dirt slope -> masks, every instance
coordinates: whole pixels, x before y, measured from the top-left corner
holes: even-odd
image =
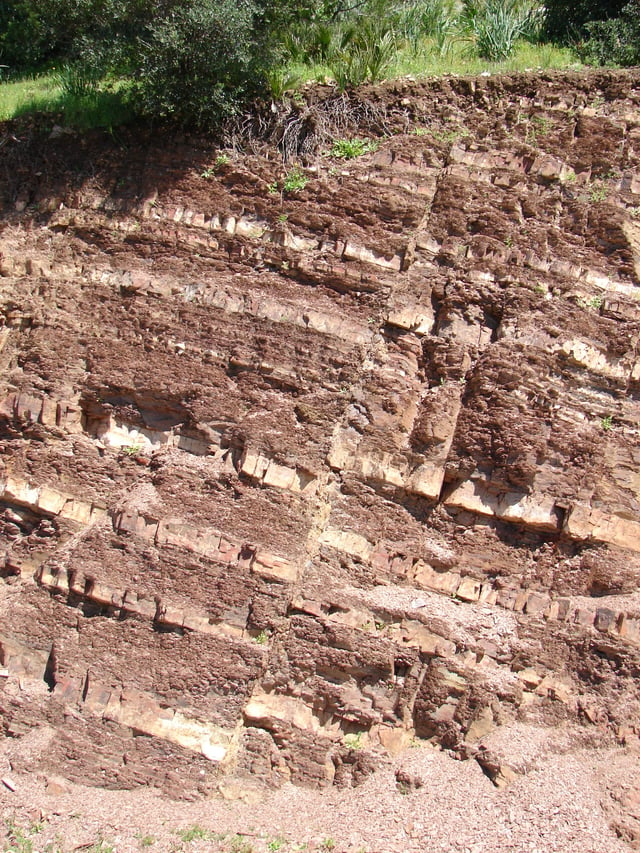
[[[322,836],[299,825],[308,809],[318,809],[341,850],[461,849],[550,850],[621,850],[640,843],[640,788],[633,772],[640,743],[640,444],[638,440],[640,245],[640,73],[630,72],[397,82],[346,97],[316,91],[272,121],[282,143],[231,152],[228,164],[208,140],[162,135],[3,132],[0,138],[0,364],[0,761],[3,808],[24,823],[35,803],[49,815],[48,830],[78,841],[72,825],[51,818],[51,800],[83,802],[88,827],[137,802],[158,835],[161,821],[206,814],[236,832],[246,806],[220,804],[218,796],[254,800],[254,850],[267,849],[269,832],[286,824],[287,839],[320,844]],[[465,837],[464,818],[451,809],[461,793],[492,810],[482,837]],[[329,140],[355,134],[376,139],[378,149],[350,161],[330,156]],[[294,163],[282,161],[281,150],[298,153],[308,183],[287,191]],[[118,850],[140,849],[130,822],[119,830]],[[374,822],[357,826],[357,815],[372,799],[382,804]],[[425,810],[438,816],[430,833],[414,824]],[[506,835],[507,818],[535,830]],[[155,849],[190,848],[174,836]]]

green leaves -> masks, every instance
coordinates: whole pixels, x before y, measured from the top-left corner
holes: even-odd
[[[352,159],[377,150],[379,144],[374,141],[355,137],[350,139],[338,139],[334,140],[329,153],[333,157],[341,159]]]
[[[546,0],[545,7],[545,26],[547,35],[554,39],[569,41],[582,37],[585,24],[590,21],[601,21],[616,17],[620,14],[628,0]],[[638,13],[636,5],[636,17]]]
[[[270,54],[264,35],[257,27],[259,8],[252,0],[189,0],[181,9],[149,24],[145,37],[139,40],[138,65],[134,73],[136,84],[136,99],[142,112],[154,117],[169,118],[182,124],[204,129],[218,125],[224,118],[235,113],[241,104],[263,91]]]
[[[344,31],[339,49],[335,51],[329,62],[332,73],[340,90],[344,90],[366,82],[376,82],[382,79],[386,70],[390,65],[396,53],[398,43],[396,35],[388,18],[371,15],[358,19]]]
[[[525,0],[464,0],[463,22],[475,44],[479,56],[490,61],[502,61],[511,55],[518,40],[524,38],[532,39],[537,37],[542,23],[542,13],[540,7],[534,7]]]
[[[626,67],[640,64],[640,4],[635,0],[623,8],[619,17],[601,21],[593,21],[586,24],[585,28],[588,38],[579,45],[579,52],[583,61],[593,64],[602,65],[618,65]]]

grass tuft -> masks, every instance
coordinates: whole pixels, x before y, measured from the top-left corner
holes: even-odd
[[[351,159],[376,151],[378,147],[378,143],[368,139],[352,138],[350,139],[338,139],[333,142],[330,152],[330,156],[341,159]]]

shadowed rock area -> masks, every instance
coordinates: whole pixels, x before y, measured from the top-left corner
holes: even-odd
[[[356,788],[423,740],[481,769],[498,788],[516,784],[535,764],[507,733],[563,730],[563,747],[632,762],[640,747],[640,353],[640,74],[634,71],[388,83],[336,101],[331,92],[309,91],[282,121],[281,149],[295,141],[309,183],[296,193],[284,190],[291,165],[274,145],[256,143],[216,165],[217,149],[207,139],[161,135],[4,134],[0,172],[0,725],[13,776],[41,774],[114,791],[150,786],[173,798],[258,794],[285,786]],[[623,844],[640,845],[639,781],[622,771],[602,784],[598,807]],[[345,161],[312,144],[320,123],[325,137],[369,136],[378,150]],[[401,768],[397,785],[411,792],[429,781]],[[20,752],[19,743],[46,729],[46,749]]]

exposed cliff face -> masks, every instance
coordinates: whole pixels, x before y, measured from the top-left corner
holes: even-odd
[[[491,740],[515,721],[547,726],[565,723],[582,744],[635,746],[640,732],[640,482],[639,405],[640,183],[640,76],[629,74],[397,83],[363,93],[385,133],[376,152],[345,162],[320,153],[308,161],[310,181],[300,193],[282,192],[284,168],[274,150],[237,156],[214,169],[215,152],[202,140],[75,138],[4,140],[4,216],[0,241],[0,498],[2,549],[0,710],[5,737],[19,738],[45,722],[56,731],[47,751],[29,766],[112,789],[154,784],[174,796],[211,792],[223,781],[353,786],[415,738],[431,738],[461,758],[476,758],[496,784],[506,784],[515,771]],[[638,838],[637,814],[612,817],[627,839]]]

